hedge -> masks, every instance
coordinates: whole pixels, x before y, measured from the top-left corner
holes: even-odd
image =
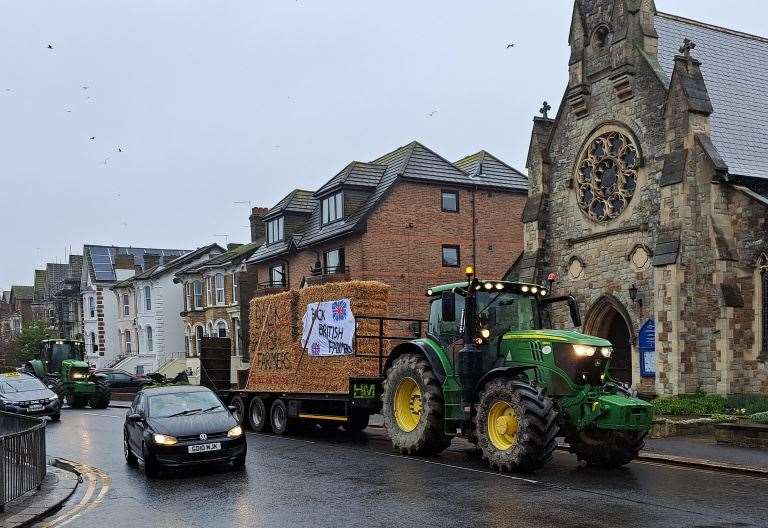
[[[697,394],[693,395],[683,395],[658,398],[651,401],[656,414],[667,415],[701,415],[726,414],[727,401],[725,397],[719,395]]]

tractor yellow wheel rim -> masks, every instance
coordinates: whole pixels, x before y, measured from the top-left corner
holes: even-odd
[[[395,391],[393,404],[395,417],[398,427],[405,432],[410,432],[417,428],[420,421],[423,407],[421,390],[417,382],[411,378],[404,378],[398,384]]]
[[[491,407],[489,412],[487,425],[489,441],[497,450],[504,451],[511,449],[517,442],[517,438],[519,426],[517,416],[514,409],[509,403],[501,401],[497,401]]]

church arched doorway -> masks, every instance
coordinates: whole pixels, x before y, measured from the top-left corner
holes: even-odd
[[[616,380],[630,384],[632,383],[632,345],[633,337],[631,329],[629,316],[621,303],[612,296],[603,296],[590,309],[585,319],[584,328],[585,333],[608,339],[613,345],[613,354],[611,359],[610,374]]]

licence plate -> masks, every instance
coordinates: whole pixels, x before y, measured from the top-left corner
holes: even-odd
[[[39,404],[29,405],[28,409],[33,412],[40,411],[42,411],[44,406]]]
[[[188,447],[188,453],[196,453],[212,451],[216,451],[221,449],[221,444],[217,442],[218,443],[212,443],[193,445]]]

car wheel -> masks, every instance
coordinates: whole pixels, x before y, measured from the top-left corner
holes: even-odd
[[[56,413],[49,416],[49,417],[52,422],[56,422],[60,421],[61,415],[60,417],[60,413]]]
[[[142,449],[142,453],[144,461],[144,470],[147,477],[152,478],[157,478],[159,470],[158,464],[155,458],[149,451],[145,442]]]
[[[281,435],[285,434],[288,428],[288,416],[287,407],[284,401],[280,399],[276,399],[272,404],[270,411],[270,423],[272,430],[275,434]]]
[[[137,459],[131,450],[129,444],[128,440],[127,433],[124,433],[124,440],[123,444],[124,456],[127,464],[133,466],[137,465]]]
[[[270,425],[265,403],[263,399],[259,397],[255,397],[251,400],[248,415],[248,424],[253,431],[258,432],[268,432]]]

